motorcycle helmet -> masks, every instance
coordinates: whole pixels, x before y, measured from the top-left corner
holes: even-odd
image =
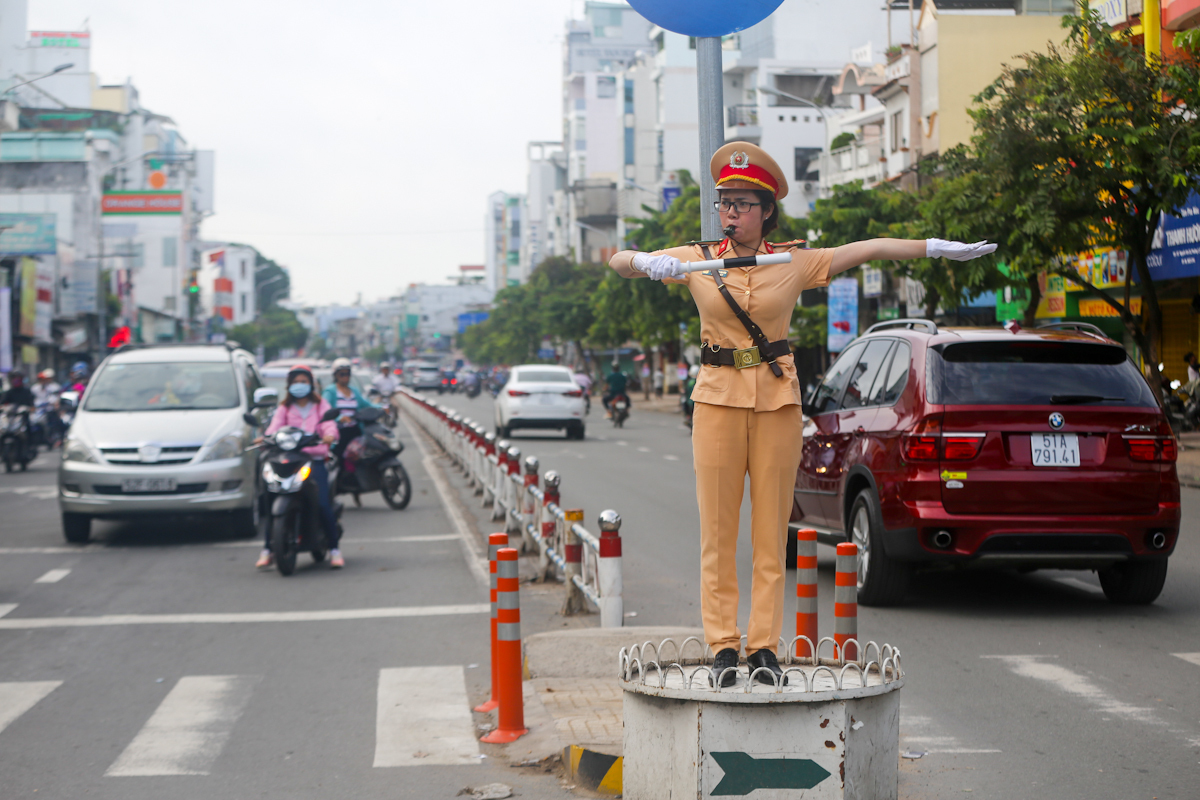
[[[286,384],[289,385],[292,383],[294,376],[301,374],[307,376],[310,382],[315,386],[315,381],[314,376],[311,370],[307,365],[301,364],[296,364],[288,372],[286,378]]]
[[[335,373],[341,370],[350,370],[352,367],[351,361],[347,358],[341,357],[335,359],[332,363],[332,371]]]
[[[13,370],[9,375],[10,386],[14,388],[18,388],[24,385],[24,373],[18,370]]]
[[[69,373],[70,377],[86,378],[88,373],[88,366],[86,362],[81,361],[75,363],[71,368]]]
[[[53,369],[47,368],[38,373],[38,378],[44,380],[52,381],[55,376],[55,372]]]

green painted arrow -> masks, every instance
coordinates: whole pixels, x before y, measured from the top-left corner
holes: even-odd
[[[744,796],[757,789],[807,789],[815,787],[832,774],[810,759],[792,758],[765,758],[757,759],[744,752],[709,752],[724,772],[724,776],[712,791],[710,796]]]

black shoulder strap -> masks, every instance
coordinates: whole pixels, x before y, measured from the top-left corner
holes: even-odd
[[[721,277],[719,269],[712,269],[711,273],[719,290],[731,309],[746,329],[764,358],[770,351],[770,342],[757,324],[753,322],[732,296],[728,288]],[[783,373],[773,357],[767,361],[775,377],[782,377]],[[710,260],[711,256],[707,245],[703,245],[702,249],[706,260]]]

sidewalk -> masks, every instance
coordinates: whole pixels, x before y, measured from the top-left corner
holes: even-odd
[[[1193,488],[1200,488],[1200,432],[1188,432],[1179,435],[1180,450],[1178,454],[1177,465],[1177,470],[1181,486]]]

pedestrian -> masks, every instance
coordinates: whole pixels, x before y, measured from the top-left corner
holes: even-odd
[[[784,606],[786,535],[802,444],[801,394],[787,337],[791,315],[803,289],[827,286],[831,277],[868,261],[944,257],[963,261],[995,251],[995,245],[928,240],[874,239],[827,249],[805,249],[799,240],[772,246],[764,237],[776,229],[780,202],[789,192],[785,174],[770,156],[753,144],[732,141],[716,151],[709,166],[719,197],[716,206],[726,239],[692,244],[653,253],[621,251],[609,263],[624,278],[646,277],[687,286],[698,307],[701,326],[701,371],[694,389],[693,448],[700,521],[702,616],[706,640],[715,654],[713,670],[722,686],[734,684],[740,653],[736,545],[745,478],[749,473],[751,502],[752,583],[746,652],[750,669],[765,668],[757,677],[764,683],[786,682],[775,653],[781,632]],[[681,262],[756,255],[792,251],[792,262],[686,273]]]
[[[654,392],[657,398],[662,398],[664,389],[665,377],[662,368],[656,368],[653,377],[653,384]]]
[[[1200,379],[1200,361],[1194,352],[1190,351],[1184,355],[1184,360],[1187,365],[1187,371],[1188,383],[1190,384]]]
[[[640,385],[644,393],[644,399],[648,401],[652,390],[651,371],[648,360],[643,362],[640,372],[641,378]]]

